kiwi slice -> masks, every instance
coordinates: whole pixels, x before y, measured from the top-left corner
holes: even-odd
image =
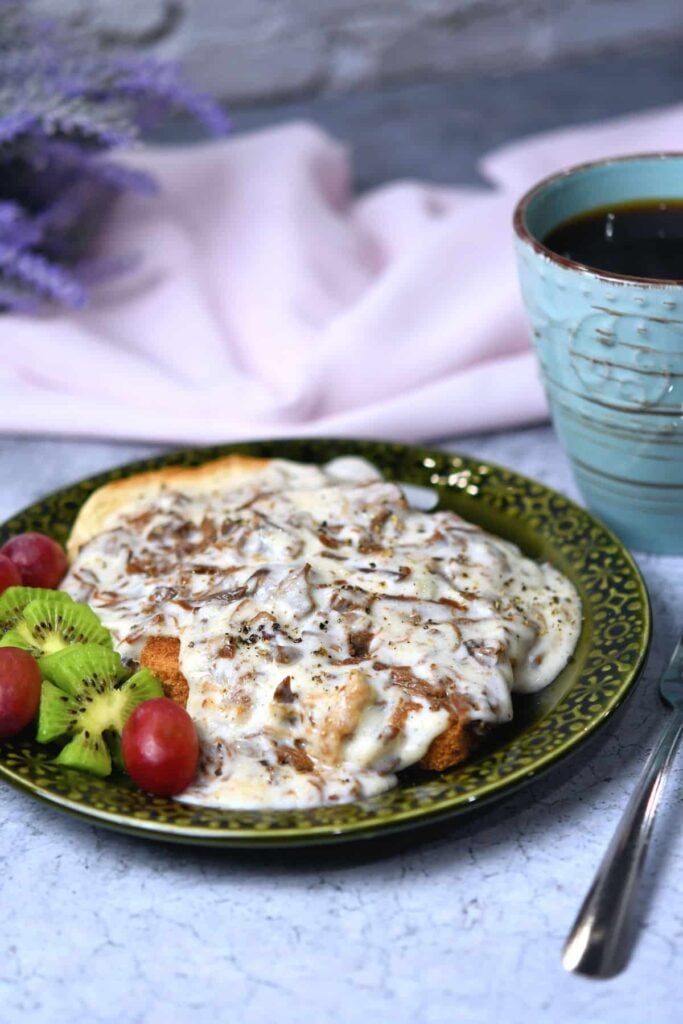
[[[44,592],[35,588],[20,586],[13,586],[6,589],[0,597],[0,633],[5,633],[17,624],[22,617],[24,609],[31,601]]]
[[[56,759],[55,763],[80,769],[99,776],[108,776],[112,768],[112,752],[116,763],[120,763],[120,736],[127,719],[136,706],[145,700],[164,695],[161,684],[147,669],[142,669],[122,683],[125,671],[118,654],[95,643],[87,643],[73,646],[41,659],[41,668],[45,677],[42,685],[37,734],[37,741],[45,743],[61,738],[69,740]]]
[[[96,614],[86,605],[74,602],[67,594],[57,591],[34,591],[34,597],[23,608],[17,622],[0,638],[0,646],[16,646],[28,650],[37,657],[52,654],[74,644],[94,643],[108,648],[112,646],[111,634],[100,622]]]
[[[93,643],[85,643],[67,648],[41,658],[40,664],[43,677],[53,683],[62,691],[71,696],[79,696],[85,686],[103,693],[107,686],[114,686],[125,678],[126,672],[119,654],[114,651]]]

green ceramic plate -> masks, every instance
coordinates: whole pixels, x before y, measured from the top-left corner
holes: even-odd
[[[440,508],[452,509],[484,528],[518,544],[531,557],[552,562],[574,582],[583,602],[584,622],[578,647],[569,665],[551,686],[536,696],[517,699],[514,723],[499,730],[490,745],[466,765],[438,774],[408,771],[398,788],[377,797],[347,805],[294,812],[231,812],[189,807],[167,799],[152,798],[131,787],[123,775],[103,781],[50,763],[51,752],[24,735],[0,745],[0,776],[29,793],[93,823],[156,839],[216,846],[260,846],[303,845],[369,837],[458,814],[513,791],[569,754],[606,721],[634,686],[647,653],[650,636],[650,615],[646,589],[632,558],[608,528],[562,495],[507,469],[452,454],[395,444],[340,440],[296,440],[193,449],[129,465],[76,484],[43,499],[0,527],[0,542],[20,531],[41,530],[64,542],[82,502],[101,484],[144,470],[173,464],[196,465],[229,452],[278,457],[317,463],[348,452],[365,456],[382,469],[386,477],[437,488]]]

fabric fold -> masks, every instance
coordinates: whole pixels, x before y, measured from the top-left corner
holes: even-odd
[[[100,240],[98,257],[131,263],[129,271],[94,290],[89,308],[77,313],[6,314],[0,318],[0,432],[193,443],[298,435],[375,436],[412,442],[543,420],[547,412],[517,287],[511,225],[512,210],[522,192],[540,178],[571,164],[608,155],[675,148],[683,130],[683,105],[602,124],[549,133],[506,146],[483,158],[480,169],[492,188],[458,188],[414,182],[392,182],[357,198],[352,194],[350,157],[345,148],[313,125],[296,123],[188,148],[144,149],[127,157],[128,163],[152,173],[161,185],[159,196],[124,196],[117,202]]]

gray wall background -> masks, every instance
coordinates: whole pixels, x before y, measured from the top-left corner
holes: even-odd
[[[152,50],[160,56],[183,60],[196,85],[232,102],[351,89],[374,84],[471,72],[528,68],[571,57],[652,49],[680,38],[683,52],[683,0],[30,0],[34,7],[96,25],[105,42]]]

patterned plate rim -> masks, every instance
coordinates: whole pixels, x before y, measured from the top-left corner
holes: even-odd
[[[525,535],[522,545],[531,556],[552,558],[578,585],[587,610],[579,646],[585,645],[579,670],[570,665],[553,687],[569,680],[558,701],[515,737],[461,767],[365,801],[302,812],[218,812],[145,796],[119,782],[94,780],[70,770],[55,769],[31,741],[22,736],[0,747],[0,779],[89,823],[147,838],[198,845],[271,847],[330,843],[373,837],[462,814],[515,791],[571,754],[608,720],[634,688],[647,656],[651,635],[651,615],[646,587],[635,561],[617,537],[594,516],[552,488],[497,464],[452,452],[382,441],[328,438],[248,442],[188,448],[118,466],[59,489],[20,511],[0,526],[0,542],[19,530],[43,528],[63,541],[82,501],[103,483],[149,469],[175,464],[195,465],[232,452],[318,462],[342,453],[362,454],[374,461],[389,479],[399,479],[436,488],[446,503],[473,521],[514,540],[520,532]],[[134,812],[121,813],[94,802],[68,795],[71,788],[85,792],[103,785],[104,801],[127,799],[136,804]],[[584,700],[584,716],[562,723],[564,733],[552,732],[553,721],[563,709],[577,712]],[[610,613],[599,646],[592,633],[603,602]],[[571,543],[574,525],[586,550]],[[623,573],[620,592],[613,589],[616,571]],[[35,772],[49,775],[49,785],[36,781]],[[590,667],[599,685],[597,690],[590,689]],[[527,759],[517,749],[531,746]],[[601,542],[591,549],[584,541]],[[539,514],[546,504],[550,515]],[[537,509],[537,523],[529,510]]]

